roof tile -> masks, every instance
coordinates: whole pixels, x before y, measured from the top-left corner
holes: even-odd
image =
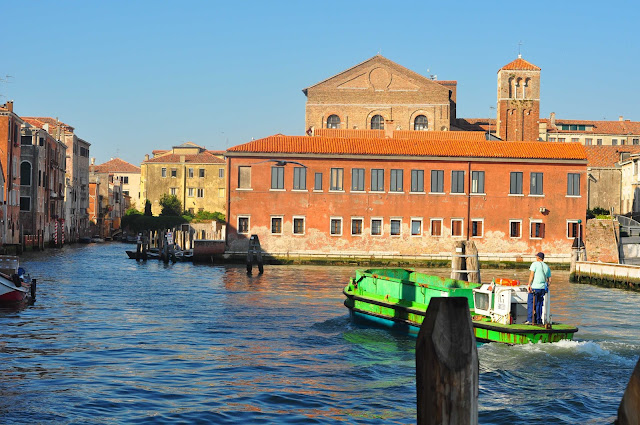
[[[542,69],[519,57],[513,61],[506,65],[499,70],[522,70],[539,71]]]

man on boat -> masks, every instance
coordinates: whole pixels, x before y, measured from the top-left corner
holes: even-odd
[[[540,252],[536,256],[536,261],[533,262],[530,267],[530,273],[528,285],[528,314],[526,324],[533,324],[533,319],[534,307],[535,305],[535,324],[542,324],[542,309],[544,300],[544,296],[548,288],[550,281],[551,274],[549,266],[544,261],[544,253]]]

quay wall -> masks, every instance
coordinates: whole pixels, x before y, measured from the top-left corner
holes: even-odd
[[[587,283],[607,287],[612,287],[640,291],[640,266],[610,263],[590,262],[577,261],[575,267],[575,272],[571,274],[570,279],[575,282],[582,283]]]

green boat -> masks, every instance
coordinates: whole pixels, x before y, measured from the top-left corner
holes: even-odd
[[[509,344],[545,343],[571,339],[578,329],[574,326],[552,323],[549,306],[550,300],[547,292],[543,306],[543,325],[526,325],[527,311],[527,285],[514,280],[498,279],[489,284],[481,284],[428,275],[405,269],[384,269],[357,270],[344,290],[346,298],[344,303],[354,317],[361,318],[387,326],[402,329],[416,335],[424,319],[431,297],[465,297],[468,301],[475,335],[477,342],[497,342]]]

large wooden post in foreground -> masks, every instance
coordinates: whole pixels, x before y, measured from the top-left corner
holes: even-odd
[[[640,358],[635,367],[625,391],[620,405],[618,411],[618,417],[615,423],[617,425],[623,425],[640,424]]]
[[[478,424],[478,359],[477,348],[472,326],[467,298],[462,297],[442,298],[431,298],[416,344],[417,425],[449,424],[472,425]]]

